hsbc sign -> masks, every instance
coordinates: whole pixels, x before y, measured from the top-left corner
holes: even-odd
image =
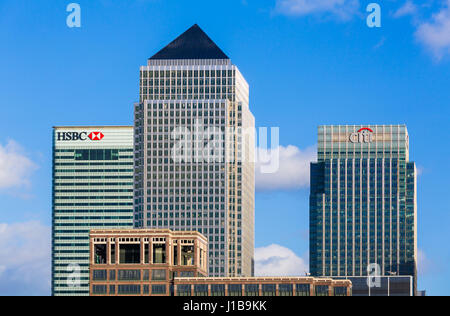
[[[372,129],[368,128],[362,128],[355,133],[350,134],[349,140],[353,143],[372,143],[374,139],[374,133]]]
[[[92,132],[87,136],[93,141],[99,141],[103,139],[104,138],[104,134],[101,132]]]
[[[58,132],[57,135],[57,140],[60,141],[100,141],[104,138],[104,134],[101,132],[95,131],[93,132]]]

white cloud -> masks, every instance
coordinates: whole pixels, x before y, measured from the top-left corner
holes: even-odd
[[[410,15],[413,15],[417,13],[417,7],[411,0],[407,0],[403,6],[402,6],[393,14],[394,18],[398,18]]]
[[[0,143],[0,189],[15,187],[26,186],[30,184],[29,178],[34,170],[38,167],[24,154],[22,148],[15,142],[11,140],[4,146]]]
[[[294,252],[289,249],[275,244],[269,246],[255,249],[255,274],[258,276],[304,276],[309,270],[308,266],[305,262],[305,260],[297,256]]]
[[[282,14],[293,16],[303,16],[312,14],[319,15],[328,14],[344,20],[348,20],[355,14],[356,14],[360,6],[359,0],[277,0],[275,11]]]
[[[10,224],[0,224],[0,273],[0,291],[0,295],[50,295],[51,255],[51,232],[50,228],[38,222],[32,222]]]
[[[380,40],[374,47],[374,49],[378,49],[382,47],[385,43],[386,41],[386,37],[383,36]]]
[[[450,56],[450,0],[447,0],[445,5],[438,13],[434,14],[430,22],[420,24],[415,34],[417,40],[423,44],[433,55],[438,61],[448,54]]]
[[[431,263],[424,251],[420,249],[418,249],[417,267],[418,273],[421,276],[428,274],[430,272],[432,264]]]
[[[418,166],[416,167],[417,173],[417,175],[418,177],[423,175],[424,171],[424,167],[420,166]]]
[[[279,166],[278,171],[271,173],[265,173],[263,168],[264,164],[259,161],[256,165],[256,188],[258,191],[281,190],[289,190],[309,187],[310,179],[310,163],[316,160],[317,155],[316,151],[316,147],[311,147],[301,150],[295,146],[290,145],[286,147],[280,146],[279,148],[271,150],[271,155],[273,151],[279,150]]]

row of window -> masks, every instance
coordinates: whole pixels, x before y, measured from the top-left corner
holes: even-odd
[[[159,70],[150,70],[148,71],[140,71],[141,78],[160,78],[167,77],[165,78],[176,77],[201,77],[199,78],[206,77],[212,77],[210,78],[219,77],[235,77],[235,70]]]
[[[59,216],[55,215],[54,218],[56,221],[73,220],[131,220],[133,219],[132,215],[128,216]]]
[[[167,295],[167,285],[140,285],[131,284],[127,285],[92,285],[92,294],[97,295],[107,295],[105,294],[114,295],[142,295],[140,294],[146,295],[150,295],[150,288],[152,295]],[[107,292],[109,288],[109,293]]]
[[[198,95],[186,94],[182,95],[180,94],[176,95],[172,94],[162,95],[161,96],[157,95],[147,95],[141,96],[141,102],[145,102],[147,100],[168,100],[166,101],[172,100],[193,99],[193,100],[204,99],[208,99],[215,100],[213,99],[222,100],[227,99],[231,101],[235,101],[235,97],[234,94],[211,95],[207,94]],[[241,121],[236,125],[241,126],[243,126],[242,125]]]
[[[62,206],[69,207],[81,207],[100,206],[133,206],[133,203],[54,203],[54,206],[57,207],[64,207]],[[131,199],[128,196],[127,200]]]
[[[167,270],[143,270],[141,275],[141,270],[118,270],[116,273],[116,270],[109,270],[109,280],[107,270],[93,270],[93,281],[138,281],[149,281],[151,276],[152,281],[167,281]]]
[[[131,226],[131,224],[124,222],[122,223],[56,223],[53,225],[55,228],[68,227],[105,227],[105,229],[109,227],[124,227]],[[54,231],[55,233],[72,234],[80,232],[84,232],[86,231],[76,230],[59,230],[55,229]]]
[[[129,162],[64,162],[58,163],[60,162],[55,162],[54,165],[55,167],[72,166],[133,166],[133,162],[131,161]],[[131,155],[130,158],[134,158]],[[122,158],[124,157],[119,157]]]
[[[55,213],[55,218],[60,214],[81,214],[79,213],[87,214],[91,213],[96,214],[100,213],[103,214],[108,214],[125,213],[129,214],[133,211],[129,209],[107,209],[87,210],[76,210],[70,209],[68,210],[57,210]]]
[[[225,296],[227,287],[229,297],[230,296],[277,296],[277,284],[247,284],[243,286],[242,284],[234,284],[224,285],[215,284],[211,286],[211,296]],[[311,286],[308,284],[278,284],[278,296],[294,296],[294,290],[296,296],[311,296]],[[177,296],[191,296],[192,294],[195,296],[209,296],[208,284],[196,285],[184,285],[176,285]],[[314,287],[314,292],[316,296],[329,296],[329,286],[325,285],[318,285]],[[347,296],[347,287],[335,287],[333,290],[335,296]]]
[[[170,118],[181,117],[202,116],[206,117],[208,116],[215,117],[213,116],[220,117],[224,117],[227,113],[223,110],[220,111],[216,109],[214,112],[214,110],[206,111],[196,110],[196,104],[193,104],[192,109],[190,109],[190,104],[188,109],[183,108],[182,110],[174,111],[148,111],[148,118]],[[199,103],[199,109],[201,106]]]
[[[118,173],[127,172],[131,173],[135,170],[131,169],[56,169],[55,172],[56,174],[61,173]]]
[[[330,155],[332,154],[325,154],[322,152],[318,154],[318,161],[322,161],[339,157],[347,159],[384,159],[380,157],[384,157],[386,159],[398,159],[401,161],[406,161],[406,154],[404,151],[396,152],[393,151],[389,152],[385,152],[384,155],[378,154],[378,157],[376,153],[362,152],[355,151],[357,152],[343,152],[336,154]]]
[[[129,192],[127,193],[133,192],[133,189],[88,189],[90,190],[84,189],[64,190],[60,189],[56,189],[52,191],[55,193],[124,193]]]
[[[196,109],[200,110],[204,109],[205,110],[214,110],[225,109],[225,103],[221,102],[213,102],[209,103],[205,102],[192,102],[187,101],[183,102],[172,102],[164,104],[160,102],[147,104],[149,110],[148,115],[150,115],[152,108],[156,114],[155,110],[160,110],[159,113],[162,113],[163,109],[166,114],[168,110],[182,110],[186,109],[191,110],[196,110]],[[142,105],[141,108],[137,107],[137,111],[142,112],[143,110]],[[242,106],[238,106],[238,111],[242,111]],[[143,118],[138,113],[135,118]]]
[[[220,79],[220,78],[215,79],[211,78],[212,79],[202,77],[198,78],[185,78],[181,79],[179,76],[178,79],[173,78],[171,79],[148,79],[150,80],[145,79],[141,80],[141,87],[144,87],[144,89],[148,86],[158,87],[161,88],[168,87],[172,86],[172,87],[176,86],[180,87],[193,86],[205,86],[203,85],[210,86],[232,86],[236,83],[234,78],[224,78]]]
[[[73,153],[78,149],[54,149],[54,152],[57,153]],[[133,149],[116,149],[120,152],[118,153],[133,153]]]
[[[84,179],[91,180],[110,179],[126,179],[133,180],[133,176],[82,176],[79,175],[75,176],[56,176],[55,175],[54,180],[79,180]]]
[[[108,186],[117,186],[132,187],[134,183],[130,182],[97,182],[99,183],[91,182],[78,183],[74,182],[67,183],[61,182],[55,183],[55,187],[61,188],[64,187],[86,187],[93,186],[91,187]]]

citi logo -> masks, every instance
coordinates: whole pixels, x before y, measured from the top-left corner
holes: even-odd
[[[350,142],[355,143],[372,143],[374,139],[373,130],[369,128],[361,128],[361,129],[356,132],[357,133],[352,133],[350,136]]]
[[[101,132],[90,132],[92,133],[84,132],[58,132],[57,135],[57,140],[60,141],[86,141],[90,139],[92,141],[100,141],[104,138],[104,134]]]

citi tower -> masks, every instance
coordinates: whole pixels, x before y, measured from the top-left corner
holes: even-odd
[[[318,130],[318,162],[311,165],[310,228],[310,267],[312,276],[342,277],[376,275],[383,276],[412,276],[417,286],[417,173],[415,163],[409,160],[409,135],[405,125],[376,125],[366,126],[344,125],[342,126],[320,126]]]

